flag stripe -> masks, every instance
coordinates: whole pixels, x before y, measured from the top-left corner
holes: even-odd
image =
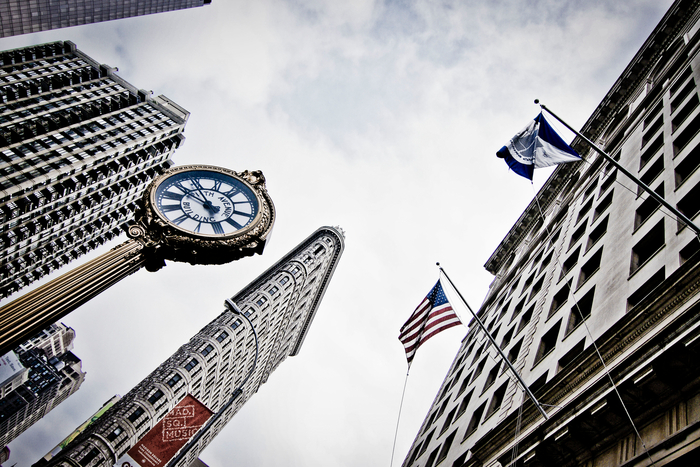
[[[439,280],[438,281],[400,330],[399,339],[404,346],[409,367],[417,349],[427,340],[442,331],[448,329],[461,323],[448,301],[445,295]]]

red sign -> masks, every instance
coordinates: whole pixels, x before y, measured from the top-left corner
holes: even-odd
[[[166,465],[175,454],[191,439],[210,417],[213,413],[206,407],[189,394],[176,406],[139,441],[128,452],[128,456],[142,467],[160,467]]]

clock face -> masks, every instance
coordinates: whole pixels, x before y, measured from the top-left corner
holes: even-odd
[[[194,235],[209,237],[213,236],[222,237],[233,235],[251,224],[259,213],[259,201],[255,193],[245,182],[234,176],[212,170],[200,169],[192,169],[176,173],[166,178],[157,185],[151,197],[154,207],[159,214],[173,226]]]

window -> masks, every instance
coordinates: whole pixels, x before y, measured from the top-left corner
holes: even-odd
[[[432,430],[428,436],[426,437],[422,447],[418,455],[419,458],[426,450],[436,430]]]
[[[577,264],[580,252],[580,246],[562,263],[562,270],[561,274],[560,279],[562,278]]]
[[[217,342],[221,343],[224,340],[228,337],[228,333],[226,331],[222,331],[216,338]]]
[[[110,441],[114,441],[123,431],[121,427],[117,426],[107,437],[108,440]]]
[[[526,280],[523,286],[523,288],[521,292],[521,295],[526,292],[529,287],[532,283],[535,276],[535,274],[533,274]]]
[[[597,272],[600,267],[602,255],[602,246],[597,252],[590,257],[590,258],[581,268],[578,281],[577,288],[580,288],[591,276]]]
[[[425,467],[434,467],[434,463],[440,448],[441,447],[438,447],[433,450],[429,456],[427,461],[426,462]]]
[[[607,175],[602,185],[601,184],[601,189],[599,195],[601,195],[615,182],[617,174],[617,169],[608,175]]]
[[[640,178],[641,181],[648,186],[663,172],[664,168],[664,162],[662,157],[659,157],[657,160]],[[639,196],[644,192],[643,188],[639,185],[637,195]]]
[[[566,333],[567,335],[580,325],[584,320],[590,317],[591,313],[595,287],[594,287],[582,297],[572,306]]]
[[[96,448],[94,448],[80,460],[79,463],[82,466],[86,466],[96,458],[97,458],[100,453],[100,451]]]
[[[587,188],[584,195],[584,198],[588,198],[593,192],[597,186],[598,182],[598,180],[596,179]]]
[[[497,377],[500,369],[501,364],[500,360],[499,362],[495,364],[488,374],[486,382],[482,391],[482,393],[484,392],[493,384]]]
[[[654,289],[664,281],[665,277],[665,267],[663,267],[653,275],[638,289],[631,295],[629,297],[627,301],[627,309],[628,311],[638,304]]]
[[[445,440],[440,451],[440,453],[437,458],[436,465],[441,463],[447,456],[457,432],[455,429]]]
[[[611,205],[613,196],[613,192],[611,191],[596,207],[593,216],[593,221],[600,217],[601,214]]]
[[[544,280],[544,276],[537,281],[533,287],[528,300],[530,300],[537,295],[540,291],[543,285]]]
[[[660,207],[660,203],[651,196],[644,200],[644,201],[635,212],[634,228],[635,232],[641,225],[649,219],[654,212]],[[662,197],[664,196],[664,186],[663,181],[658,188],[654,191]]]
[[[630,275],[634,273],[640,268],[664,246],[665,242],[664,233],[664,222],[662,218],[632,249],[632,254],[630,270]]]
[[[552,303],[548,317],[550,317],[555,314],[558,309],[560,309],[563,304],[567,301],[570,289],[571,281],[570,279],[553,297]]]
[[[567,366],[579,355],[583,352],[584,349],[585,339],[582,339],[558,361],[558,366],[557,371],[560,371]]]
[[[447,416],[443,425],[440,431],[440,434],[444,433],[449,427],[453,420],[455,415],[458,408],[459,407],[455,407]]]
[[[457,418],[459,418],[466,410],[470,400],[473,394],[474,390],[471,390],[462,400],[459,407],[457,414]]]
[[[474,372],[474,376],[472,378],[472,382],[476,380],[483,370],[486,361],[488,357],[484,357],[480,362]]]
[[[576,223],[577,224],[585,217],[588,212],[592,207],[593,202],[593,198],[592,197],[589,201],[584,204],[579,212],[578,217]]]
[[[680,91],[675,97],[671,104],[671,113],[674,113],[677,109],[682,103],[688,95],[692,93],[695,87],[694,80],[691,79]],[[680,87],[681,82],[680,79],[673,87]],[[674,88],[674,92],[672,95],[677,92]]]
[[[569,249],[571,249],[578,241],[584,234],[586,229],[586,225],[584,222],[572,235],[571,240],[569,245]]]
[[[662,132],[654,141],[644,152],[640,157],[640,165],[639,170],[645,167],[653,158],[663,146],[664,139]]]
[[[517,359],[518,358],[521,347],[522,347],[523,340],[522,338],[519,342],[512,347],[507,356],[508,360],[510,363],[514,363]],[[506,368],[504,366],[504,372]]]
[[[140,407],[137,408],[137,409],[128,416],[128,420],[133,423],[134,422],[144,413],[144,409]]]
[[[663,107],[663,102],[659,102],[656,106],[656,107],[652,109],[646,117],[643,123],[643,129],[647,129],[652,123],[653,122],[655,117],[660,113]]]
[[[553,256],[553,251],[547,255],[543,261],[538,273],[542,273],[551,261]]]
[[[502,349],[506,348],[509,344],[512,338],[513,333],[515,328],[513,327],[504,335],[500,348]]]
[[[592,230],[589,236],[586,247],[586,251],[590,250],[604,235],[607,231],[608,217],[606,217]]]
[[[493,395],[487,411],[485,417],[487,419],[499,409],[501,405],[507,388],[508,383],[507,381],[495,391]]]
[[[199,362],[194,357],[192,360],[185,365],[185,370],[190,371],[196,366],[197,366]]]
[[[242,321],[240,319],[236,319],[231,325],[231,328],[235,330],[236,329],[242,324]]]
[[[456,385],[460,378],[463,370],[462,367],[456,374],[452,382],[449,387],[450,387],[450,389]]]
[[[530,321],[532,317],[535,307],[534,303],[523,315],[520,322],[518,329],[516,332],[516,334],[526,327],[526,326]]]
[[[513,311],[513,313],[511,317],[511,322],[515,319],[522,310],[526,302],[526,299],[523,299],[522,301],[517,304]]]
[[[642,136],[642,147],[644,147],[658,131],[662,128],[663,124],[663,116],[659,116],[659,117]]]
[[[172,387],[179,382],[182,378],[182,376],[178,374],[176,374],[169,380],[168,380],[166,384],[170,387]]]
[[[152,404],[153,405],[165,394],[159,389],[148,398],[148,402]]]
[[[700,250],[700,242],[696,236],[682,249],[680,250],[679,254],[680,260],[680,264],[684,263]]]
[[[213,345],[209,344],[203,350],[202,348],[201,354],[204,356],[206,356],[214,350],[214,349]]]
[[[448,399],[445,400],[438,411],[437,414],[436,418],[437,418],[441,417],[445,410],[449,402],[449,398],[450,400],[449,396]]]
[[[462,394],[467,387],[471,378],[471,374],[469,374],[463,381],[457,394],[458,396]]]
[[[539,362],[555,348],[559,332],[561,321],[559,321],[542,337],[535,360],[535,364],[539,363]]]
[[[481,420],[481,417],[485,409],[486,403],[484,403],[474,411],[471,418],[466,431],[464,439],[471,435],[477,429],[479,424]]]
[[[675,168],[675,184],[676,188],[680,187],[697,169],[700,164],[700,146],[696,146]]]
[[[688,218],[692,220],[697,215],[700,210],[700,183],[692,188],[677,204],[678,210]],[[678,224],[678,229],[680,230],[686,226],[679,219]]]
[[[675,115],[672,121],[672,132],[674,132],[681,126],[700,103],[697,94],[693,94],[693,95],[680,111]]]
[[[687,124],[686,128],[682,131],[674,138],[673,143],[674,156],[679,154],[685,147],[695,136],[700,130],[700,114],[697,114],[690,123]]]

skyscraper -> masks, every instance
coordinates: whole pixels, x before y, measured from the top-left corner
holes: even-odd
[[[189,466],[242,406],[258,389],[287,356],[298,354],[344,248],[344,236],[339,229],[323,226],[232,298],[255,328],[259,353],[255,367],[256,343],[253,332],[246,320],[229,310],[222,313],[128,393],[55,458],[48,462],[40,462],[34,465],[86,466],[112,466],[127,453],[131,455],[133,447],[170,414],[173,409],[184,401],[192,405],[202,404],[209,412],[221,415],[214,423],[201,429],[200,437],[178,462],[178,466]],[[159,438],[165,438],[164,430],[157,432]]]
[[[82,370],[81,361],[71,351],[75,332],[70,328],[62,324],[55,324],[40,333],[10,354],[16,354],[24,369],[24,375],[20,385],[14,385],[11,391],[7,391],[0,400],[0,445],[5,446],[56,407],[79,389],[85,378],[85,374]]]
[[[578,139],[573,144],[588,162],[560,164],[485,264],[495,277],[478,315],[548,414],[545,420],[525,394],[473,322],[403,464],[407,467],[524,466],[671,466],[698,465],[700,434],[700,294],[700,244],[696,234],[644,193],[629,179]],[[700,207],[700,38],[700,3],[680,0],[675,2],[583,127],[582,133],[600,145],[621,164],[697,224]]]
[[[0,0],[0,37],[5,37],[74,26],[113,20],[195,7],[210,4],[212,0],[134,0],[128,1],[108,0]]]
[[[184,140],[183,132],[189,113],[164,96],[151,97],[149,92],[139,90],[115,74],[116,69],[99,63],[78,50],[73,43],[65,41],[0,52],[0,298],[5,297],[118,235],[122,226],[133,217],[134,204],[152,179],[171,165],[170,157]]]

